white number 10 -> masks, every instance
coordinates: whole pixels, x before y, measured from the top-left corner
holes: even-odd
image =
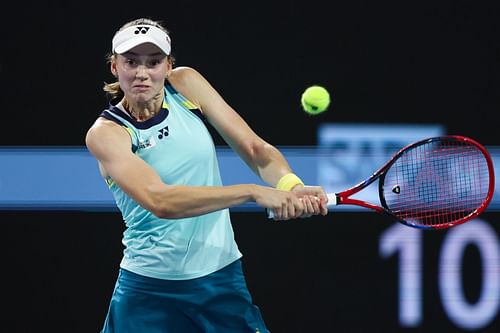
[[[500,245],[494,229],[480,219],[469,222],[446,231],[440,255],[438,271],[438,288],[444,309],[449,318],[456,326],[466,329],[478,329],[487,325],[496,318],[500,303]],[[398,314],[400,324],[405,327],[415,327],[421,324],[423,319],[422,310],[423,298],[422,281],[423,269],[422,246],[422,235],[426,233],[397,223],[383,232],[380,239],[380,255],[385,258],[399,252],[399,295]],[[477,302],[473,304],[469,303],[464,295],[461,277],[463,252],[468,245],[476,246],[481,257],[482,275],[482,282],[480,294]]]

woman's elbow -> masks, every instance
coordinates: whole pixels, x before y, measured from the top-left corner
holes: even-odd
[[[147,192],[146,201],[143,206],[146,209],[159,218],[170,219],[174,218],[178,218],[180,214],[178,210],[172,202],[168,198],[166,191],[168,190],[166,186],[153,186],[149,188],[148,187]]]
[[[262,140],[258,140],[258,141],[248,143],[248,144],[245,150],[246,152],[248,157],[252,160],[259,160],[265,157],[269,156],[270,152],[273,152],[275,149],[275,147],[266,142]]]
[[[158,203],[154,204],[148,205],[147,210],[148,210],[157,217],[163,219],[176,219],[184,217],[179,209],[174,208],[176,207],[171,207],[167,204],[163,204]]]

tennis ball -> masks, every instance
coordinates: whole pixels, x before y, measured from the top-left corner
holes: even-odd
[[[312,115],[316,115],[321,113],[325,111],[328,107],[330,103],[330,96],[328,91],[323,87],[318,85],[314,85],[307,88],[303,93],[301,97],[301,104],[305,112]]]

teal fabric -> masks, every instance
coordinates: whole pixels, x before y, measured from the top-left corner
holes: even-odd
[[[127,228],[123,234],[124,254],[120,267],[134,273],[153,278],[173,280],[180,280],[201,277],[216,271],[240,258],[241,254],[235,242],[228,209],[222,210],[199,216],[179,219],[161,219],[143,208],[132,199],[111,179],[106,179],[109,187],[123,216]],[[120,104],[111,107],[102,114],[126,127],[132,138],[132,150],[155,170],[166,184],[173,184],[199,186],[221,186],[222,184],[214,143],[198,109],[169,85],[165,89],[165,98],[161,112],[146,122],[138,122],[127,114]]]

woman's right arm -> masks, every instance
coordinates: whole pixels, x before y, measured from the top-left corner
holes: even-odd
[[[111,121],[99,118],[88,131],[86,137],[86,145],[90,152],[98,161],[105,174],[111,177],[120,188],[144,208],[161,218],[180,218],[205,214],[214,211],[239,205],[246,202],[254,201],[262,207],[275,210],[280,218],[286,220],[303,210],[303,205],[295,194],[260,185],[248,184],[215,187],[205,186],[193,186],[171,185],[164,183],[154,169],[133,153],[131,149],[131,138],[127,131],[122,127]]]

